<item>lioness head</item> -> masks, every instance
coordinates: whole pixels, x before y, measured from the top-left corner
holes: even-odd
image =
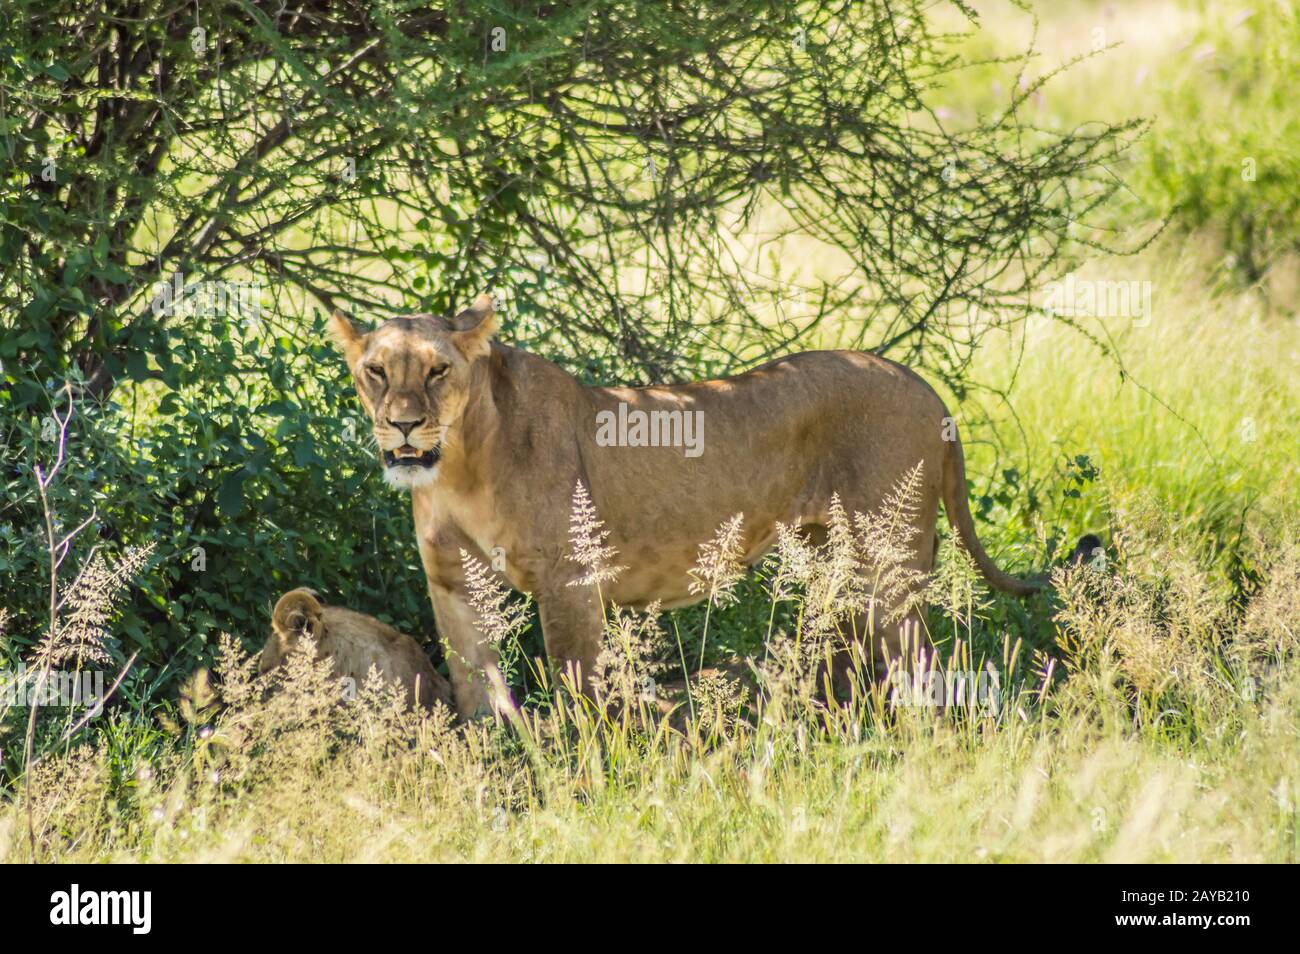
[[[449,441],[455,437],[470,396],[471,375],[475,361],[489,354],[490,340],[496,326],[491,296],[483,294],[467,310],[452,318],[424,315],[394,318],[367,332],[338,311],[331,316],[331,330],[347,359],[360,400],[371,418],[386,482],[397,487],[413,488],[431,483],[437,479],[438,466]]]

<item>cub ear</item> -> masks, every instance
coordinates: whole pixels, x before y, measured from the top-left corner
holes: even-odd
[[[284,594],[277,603],[273,611],[272,622],[273,628],[278,635],[286,638],[292,636],[306,636],[312,638],[320,638],[323,613],[322,606],[312,591],[304,588],[299,588]]]
[[[353,367],[365,351],[368,335],[365,329],[339,310],[333,310],[329,320],[329,329],[332,337],[346,358],[349,367]]]
[[[453,342],[467,359],[472,359],[489,354],[490,342],[498,327],[491,294],[484,293],[478,296],[470,307],[455,317],[451,322]]]

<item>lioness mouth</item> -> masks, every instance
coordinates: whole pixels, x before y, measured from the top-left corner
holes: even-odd
[[[386,467],[421,467],[428,468],[436,464],[440,456],[440,449],[436,447],[428,450],[423,451],[408,444],[404,444],[392,450],[384,450],[383,455],[383,460]]]

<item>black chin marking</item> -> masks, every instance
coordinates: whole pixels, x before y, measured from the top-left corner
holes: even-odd
[[[395,451],[388,450],[382,451],[383,462],[386,467],[412,467],[431,468],[437,463],[440,457],[440,448],[436,447],[415,456],[398,456]]]

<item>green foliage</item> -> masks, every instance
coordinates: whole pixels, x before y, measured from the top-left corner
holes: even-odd
[[[1258,280],[1284,252],[1300,250],[1300,112],[1295,105],[1295,91],[1300,72],[1300,10],[1287,0],[1270,0],[1249,11],[1209,15],[1196,36],[1189,54],[1167,68],[1168,86],[1163,109],[1176,118],[1145,143],[1135,182],[1138,191],[1160,208],[1176,209],[1180,223],[1191,228],[1210,226],[1219,231],[1238,273],[1250,281]]]
[[[433,634],[431,614],[409,527],[409,500],[378,482],[368,427],[345,379],[346,370],[321,338],[323,321],[319,315],[295,337],[268,325],[252,328],[214,316],[163,329],[167,344],[148,368],[164,381],[120,385],[104,408],[80,404],[66,439],[68,462],[51,490],[51,503],[64,532],[93,519],[72,560],[93,544],[113,550],[140,541],[157,542],[149,570],[116,625],[115,661],[141,654],[121,693],[133,707],[151,698],[157,689],[207,660],[219,631],[235,632],[252,645],[268,632],[270,606],[282,592],[303,584],[339,601],[367,608],[411,633]],[[46,624],[48,560],[32,466],[48,467],[57,453],[58,433],[49,414],[4,419],[4,484],[0,491],[0,570],[10,611],[10,653],[16,656],[33,644]]]

